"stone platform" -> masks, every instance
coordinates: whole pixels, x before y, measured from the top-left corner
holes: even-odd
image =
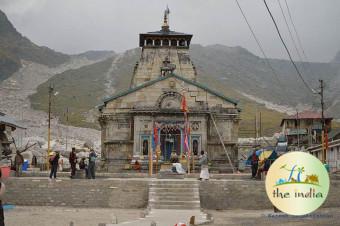
[[[148,204],[149,188],[149,184],[158,179],[154,178],[101,178],[93,180],[79,179],[61,178],[53,182],[49,182],[47,177],[22,177],[20,178],[10,178],[3,181],[6,185],[6,193],[3,202],[16,205],[49,206],[97,207],[108,208],[146,208]],[[198,183],[201,207],[205,209],[270,209],[272,206],[267,197],[265,190],[264,181],[256,181],[248,179],[224,179],[204,181],[199,182],[193,178],[186,178],[179,181]],[[340,207],[340,180],[331,180],[329,195],[323,207]]]

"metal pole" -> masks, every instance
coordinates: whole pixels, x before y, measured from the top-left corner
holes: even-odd
[[[322,126],[322,140],[321,138],[322,144],[322,159],[323,163],[326,163],[326,145],[324,143],[326,142],[324,138],[325,132],[325,125],[324,108],[324,85],[323,80],[319,80],[320,84],[320,93],[319,93],[321,97],[321,108]]]
[[[298,110],[296,110],[297,114],[297,136],[298,150],[300,146],[299,136],[300,130],[300,128],[299,115]]]
[[[69,150],[68,149],[68,126],[66,128],[66,145],[65,149],[67,149],[65,151]],[[67,106],[66,113],[66,124],[68,125],[68,115],[69,109]]]
[[[49,85],[48,96],[49,94],[48,101],[48,141],[47,156],[48,154],[47,159],[47,169],[49,168],[48,161],[48,157],[51,151],[51,146],[50,148],[51,142],[50,143],[51,137],[51,98],[53,90],[53,88],[52,84]]]
[[[260,115],[259,122],[259,129],[260,137],[262,137],[262,115],[260,110],[259,115],[260,113],[259,117]]]

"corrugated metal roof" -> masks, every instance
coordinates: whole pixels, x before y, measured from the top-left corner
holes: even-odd
[[[2,113],[0,115],[0,124],[4,124],[15,128],[27,129],[24,126],[19,123],[16,122],[15,119],[12,118]]]
[[[282,126],[285,120],[293,120],[300,119],[298,120],[313,119],[321,119],[322,117],[321,113],[319,112],[308,111],[305,111],[301,112],[297,113],[299,114],[295,114],[281,120],[281,122],[280,126]],[[334,118],[327,116],[329,115],[324,114],[325,119],[332,119]]]
[[[296,118],[303,119],[321,119],[322,116],[320,112],[306,111],[304,111],[299,113],[288,117],[287,119],[298,119]],[[324,115],[324,117],[329,119],[332,118],[326,115]]]

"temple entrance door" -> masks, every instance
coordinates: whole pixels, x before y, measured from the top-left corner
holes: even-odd
[[[161,130],[160,137],[160,142],[161,154],[163,157],[165,162],[170,160],[171,152],[176,152],[179,157],[181,153],[181,133],[180,129],[173,129],[165,128]]]

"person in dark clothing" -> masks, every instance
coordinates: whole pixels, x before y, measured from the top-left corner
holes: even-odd
[[[257,173],[258,167],[258,161],[259,161],[258,157],[256,153],[256,150],[254,150],[252,155],[251,158],[251,163],[252,175],[252,179],[255,179]]]
[[[88,159],[87,161],[85,157],[82,157],[82,158],[79,163],[79,167],[80,169],[85,171],[85,177],[87,178],[89,177],[88,168]]]
[[[18,177],[20,177],[22,173],[22,166],[24,162],[24,159],[19,150],[18,152],[17,150],[16,154],[15,159],[14,163],[15,161],[15,167],[16,173],[14,174]]]
[[[56,154],[51,156],[49,160],[51,169],[50,173],[50,177],[49,177],[51,180],[53,175],[54,179],[56,179],[56,175],[57,173],[59,160],[60,156],[59,152],[56,152]]]
[[[95,163],[97,156],[94,150],[92,148],[89,155],[89,163],[88,167],[89,175],[89,179],[95,179]]]
[[[4,219],[4,212],[2,204],[2,197],[5,192],[5,186],[1,181],[0,183],[0,226],[5,226]],[[1,169],[0,172],[0,181],[2,177]]]
[[[71,176],[69,177],[74,178],[76,172],[76,168],[77,158],[75,151],[75,148],[73,147],[71,152],[69,156],[69,160],[71,167]]]

